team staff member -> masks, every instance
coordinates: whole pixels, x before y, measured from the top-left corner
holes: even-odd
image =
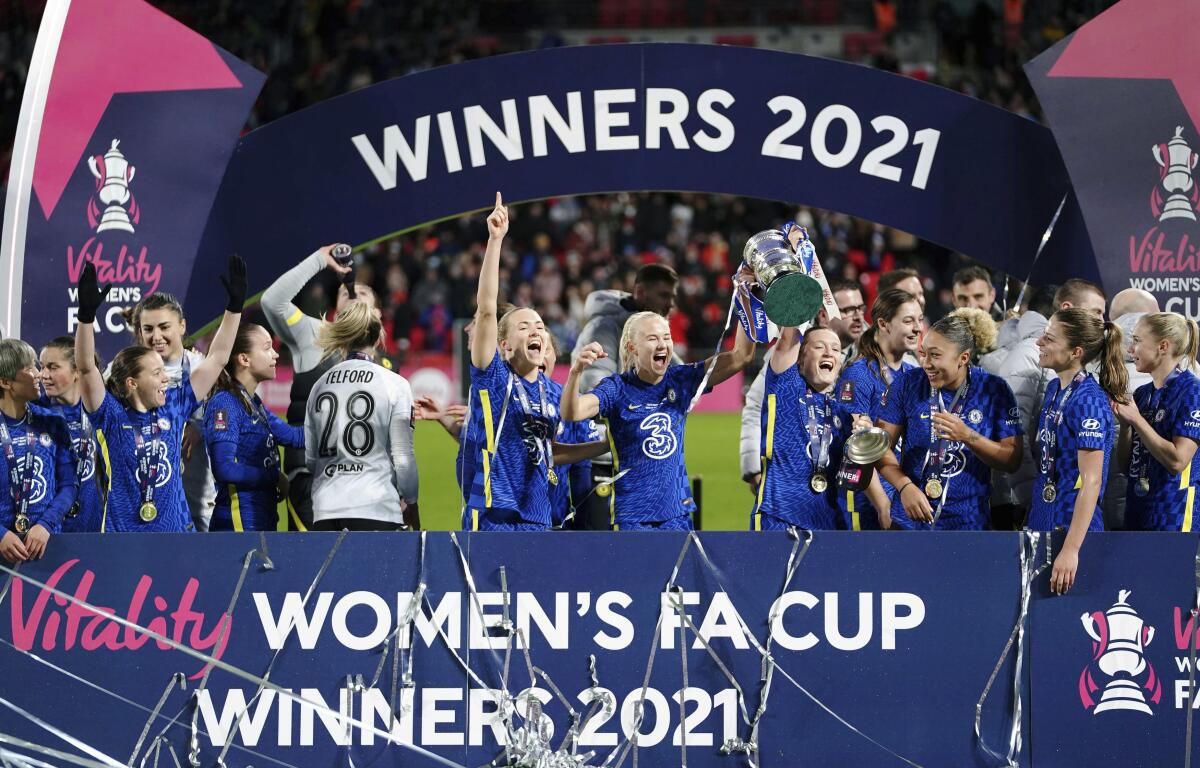
[[[1200,458],[1197,454],[1197,444],[1200,440],[1200,382],[1188,366],[1195,365],[1200,337],[1196,322],[1174,313],[1154,313],[1145,316],[1135,325],[1129,350],[1138,372],[1150,374],[1152,381],[1135,390],[1133,403],[1114,402],[1112,410],[1122,425],[1117,457],[1121,467],[1127,467],[1129,479],[1126,496],[1126,519],[1130,528],[1136,530],[1164,530],[1190,532],[1196,529],[1195,510],[1196,485],[1200,477]]]
[[[356,282],[352,267],[338,262],[332,255],[333,244],[318,249],[276,280],[262,294],[261,307],[271,329],[289,348],[294,375],[290,391],[290,403],[286,414],[288,425],[303,426],[308,397],[316,381],[341,360],[335,356],[327,356],[315,343],[316,336],[324,321],[306,314],[293,303],[293,299],[311,279],[327,268],[336,275],[340,283],[336,294],[335,315],[351,301],[360,300],[375,308],[377,304],[374,292],[370,286]],[[312,521],[311,488],[312,479],[307,470],[304,450],[289,447],[284,452],[284,471],[288,477],[289,527],[305,531]]]
[[[305,450],[307,466],[312,477],[312,504],[314,527],[318,530],[364,530],[387,531],[419,528],[418,501],[418,473],[413,445],[414,405],[410,384],[404,378],[374,362],[374,354],[382,338],[382,323],[375,309],[364,302],[350,302],[339,312],[335,322],[320,327],[315,344],[342,361],[328,370],[313,386],[307,405],[305,423]]]
[[[988,526],[991,468],[1011,473],[1020,463],[1023,431],[1013,392],[1003,380],[969,364],[979,341],[989,330],[960,316],[949,316],[932,325],[922,341],[923,368],[904,371],[897,376],[884,396],[884,403],[876,423],[890,434],[892,441],[904,440],[900,458],[889,452],[880,460],[879,471],[897,489],[892,506],[892,523],[901,529],[982,530]]]
[[[103,529],[124,532],[178,532],[194,530],[180,475],[180,434],[191,413],[209,393],[228,358],[238,327],[246,290],[245,263],[236,255],[229,258],[229,278],[221,277],[228,297],[226,311],[205,359],[189,371],[184,369],[179,387],[168,387],[169,379],[162,356],[155,349],[139,346],[126,347],[114,358],[107,387],[95,363],[93,322],[110,286],[99,289],[93,264],[87,264],[78,285],[79,319],[75,339],[75,357],[80,376],[84,408],[106,439],[110,484]]]
[[[92,533],[100,531],[103,514],[105,485],[103,463],[99,459],[98,440],[91,420],[83,409],[79,383],[80,379],[74,356],[74,338],[62,335],[50,341],[41,350],[41,384],[46,396],[38,400],[38,405],[60,416],[67,424],[76,458],[76,473],[79,485],[76,501],[68,509],[62,521],[62,533]]]
[[[613,530],[690,530],[695,507],[683,457],[684,431],[688,410],[711,363],[710,386],[716,386],[740,370],[753,358],[754,344],[737,325],[735,347],[707,361],[672,365],[672,340],[668,321],[651,311],[631,315],[621,335],[620,373],[606,378],[589,393],[579,394],[580,378],[584,370],[605,353],[599,344],[589,344],[576,357],[563,390],[563,419],[574,421],[602,417],[606,426],[616,477],[609,499]]]
[[[271,337],[262,326],[246,322],[239,327],[229,359],[218,381],[217,390],[207,404],[204,434],[216,483],[216,502],[210,525],[212,531],[275,531],[278,527],[277,490],[286,495],[286,476],[280,473],[277,443],[296,448],[304,447],[304,428],[289,426],[266,408],[257,393],[261,382],[275,379],[278,355],[273,348]]]
[[[768,365],[762,421],[762,477],[751,518],[751,530],[785,530],[791,526],[812,530],[836,529],[839,515],[835,499],[836,487],[835,475],[841,459],[843,442],[849,431],[849,414],[826,391],[835,381],[839,371],[842,351],[838,334],[828,329],[811,329],[801,339],[797,328],[783,328]]]
[[[10,562],[40,559],[45,553],[50,535],[59,532],[61,520],[76,499],[77,484],[75,454],[65,422],[54,414],[33,404],[39,395],[37,360],[33,348],[18,339],[0,339],[0,487],[0,555]]]
[[[1104,530],[1101,506],[1115,430],[1110,401],[1127,399],[1127,373],[1124,366],[1120,328],[1084,309],[1074,308],[1055,311],[1038,343],[1040,364],[1056,374],[1047,386],[1038,423],[1035,451],[1039,463],[1027,528],[1046,531],[1069,526],[1065,542],[1052,568],[1051,588],[1061,595],[1073,586],[1083,539],[1089,530]],[[1099,381],[1084,368],[1094,360],[1099,360]]]
[[[873,423],[880,413],[884,395],[899,373],[916,367],[905,358],[915,352],[919,344],[923,318],[921,305],[913,295],[904,290],[892,288],[880,292],[872,306],[872,324],[859,338],[857,355],[845,368],[838,383],[835,395],[840,406],[856,416],[865,417]],[[840,491],[837,499],[845,527],[850,530],[886,529],[890,527],[893,489],[885,480],[862,491]]]

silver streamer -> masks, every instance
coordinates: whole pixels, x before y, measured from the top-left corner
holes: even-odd
[[[977,742],[984,753],[990,758],[1012,768],[1017,768],[1017,754],[1021,747],[1021,701],[1022,675],[1025,645],[1024,637],[1033,585],[1039,576],[1051,563],[1051,540],[1046,536],[1046,557],[1039,565],[1037,556],[1042,537],[1039,532],[1021,531],[1019,541],[1020,555],[1019,560],[1021,589],[1017,619],[975,707],[974,731]],[[1013,699],[1010,730],[1006,755],[1002,755],[988,745],[982,733],[983,707],[1007,657],[1015,645],[1016,651],[1013,675]]]
[[[137,757],[153,723],[158,717],[161,710],[170,694],[177,686],[182,690],[186,690],[186,676],[181,672],[176,672],[172,677],[149,716],[134,747],[127,764],[132,766]]]
[[[126,768],[122,764],[111,757],[85,743],[18,706],[1,697],[0,698],[0,706],[4,706],[48,733],[67,743],[81,752],[92,757],[102,765],[111,768]]]

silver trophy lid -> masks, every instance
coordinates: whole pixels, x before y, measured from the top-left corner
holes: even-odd
[[[853,463],[859,465],[875,464],[890,448],[890,435],[884,430],[877,427],[872,427],[853,434],[845,442],[845,453],[848,460]]]

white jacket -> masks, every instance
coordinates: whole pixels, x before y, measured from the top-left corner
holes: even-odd
[[[1048,324],[1048,319],[1035,311],[1026,311],[1017,324],[1018,340],[1000,360],[997,369],[988,371],[1002,377],[1013,390],[1020,411],[1025,432],[1022,462],[1017,471],[1011,474],[993,471],[992,476],[993,485],[992,504],[1016,504],[1029,509],[1036,468],[1031,447],[1036,437],[1040,412],[1047,385],[1054,372],[1040,367],[1037,342]]]

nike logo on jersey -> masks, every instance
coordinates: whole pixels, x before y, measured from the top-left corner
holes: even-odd
[[[929,419],[930,415],[927,413],[923,413],[919,415],[921,419]]]

